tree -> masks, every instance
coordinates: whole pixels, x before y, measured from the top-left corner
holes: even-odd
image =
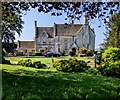
[[[108,24],[107,22],[107,26],[106,29],[107,27],[107,32],[105,33],[104,34],[106,38],[104,44],[102,44],[106,47],[104,48],[111,47],[115,47],[120,48],[120,12],[118,13],[117,13],[110,18]]]
[[[105,24],[106,22],[106,18],[110,17],[110,16],[116,12],[120,12],[120,2],[103,2],[100,0],[98,0],[102,2],[2,2],[2,39],[6,42],[14,41],[15,37],[15,33],[21,34],[23,26],[23,22],[24,23],[21,18],[24,11],[28,11],[32,8],[38,8],[38,12],[42,12],[46,13],[51,12],[51,15],[54,16],[59,16],[63,14],[62,12],[67,13],[67,17],[64,19],[69,21],[69,23],[74,23],[75,20],[80,20],[80,19],[83,14],[87,14],[89,18],[89,20],[96,18],[100,18],[99,19],[104,21]]]

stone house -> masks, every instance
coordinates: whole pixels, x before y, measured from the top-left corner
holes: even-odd
[[[53,27],[38,27],[37,25],[37,21],[35,21],[35,51],[43,51],[41,52],[47,51],[51,51],[56,53],[60,53],[65,52],[66,55],[68,55],[70,50],[73,48],[76,48],[76,50],[79,50],[79,48],[86,48],[90,50],[94,50],[95,48],[95,32],[93,28],[92,30],[88,22],[88,18],[89,17],[85,16],[85,23],[83,24],[56,24],[55,22]]]
[[[17,50],[18,52],[22,52],[24,55],[29,54],[33,52],[35,52],[35,41],[19,41],[18,39],[17,46]]]

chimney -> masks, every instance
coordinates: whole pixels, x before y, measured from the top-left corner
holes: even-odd
[[[37,21],[33,21],[35,22],[35,51],[37,51]]]
[[[89,15],[85,14],[85,21],[84,19],[86,25],[87,23],[88,25],[88,16]]]
[[[35,22],[35,27],[37,27],[37,21],[33,21]]]
[[[54,38],[57,34],[57,26],[55,22],[54,25]]]
[[[17,49],[19,52],[20,46],[20,41],[18,39],[17,45]]]

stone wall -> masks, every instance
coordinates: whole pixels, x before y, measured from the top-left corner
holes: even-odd
[[[27,53],[36,51],[35,50],[35,41],[18,41],[17,44],[17,50],[20,52]]]

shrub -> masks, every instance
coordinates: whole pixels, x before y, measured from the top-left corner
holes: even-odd
[[[102,73],[100,74],[102,74],[106,76],[109,76],[116,77],[120,78],[120,61],[118,61],[114,62],[109,63],[109,65],[105,66],[103,66],[97,69]]]
[[[87,72],[85,73],[96,75],[100,75],[99,69],[98,71],[96,68],[90,68],[84,72]]]
[[[9,60],[2,59],[2,64],[11,64]]]
[[[102,58],[103,60],[102,67],[98,68],[98,69],[101,73],[102,74],[108,76],[116,77],[120,77],[120,48],[109,48],[106,50],[105,51],[103,54]]]
[[[28,55],[31,56],[42,56],[43,54],[39,52],[35,52],[33,53]]]
[[[43,69],[49,68],[47,66],[47,65],[42,63],[41,65]]]
[[[80,50],[79,50],[81,54],[86,54],[87,50],[86,48],[80,48]]]
[[[94,54],[93,50],[89,50],[86,52],[86,56],[93,56]]]
[[[41,61],[35,61],[34,63],[33,61],[33,66],[36,68],[41,68]]]
[[[91,56],[95,55],[94,54],[93,50],[89,50],[85,48],[80,48],[77,54],[79,57]]]
[[[34,62],[33,63],[33,67],[40,69],[41,68],[47,68],[46,64],[42,64],[41,61],[36,61]]]
[[[104,52],[102,57],[104,61],[104,63],[107,63],[113,61],[111,62],[119,61],[120,59],[120,48],[107,48],[109,49],[105,50],[105,52]]]
[[[25,66],[28,67],[32,67],[32,63],[31,59],[27,59],[26,61],[25,59]]]
[[[18,60],[18,65],[22,65],[22,64],[24,60],[20,60],[19,62]]]
[[[33,66],[32,63],[31,59],[26,59],[28,60],[20,60],[18,63],[18,65],[20,65],[28,67],[32,67]]]
[[[89,68],[90,67],[88,67],[86,62],[82,60],[78,60],[74,58],[72,59],[66,60],[62,60],[56,61],[53,65],[53,67],[57,69],[58,71],[71,72],[83,72]]]
[[[76,52],[72,51],[70,51],[69,54],[71,56],[75,56],[76,54]]]
[[[86,57],[86,54],[80,54],[80,57]]]
[[[42,64],[41,61],[36,61],[32,63],[31,59],[26,59],[28,60],[21,60],[18,62],[18,66],[19,65],[27,67],[30,67],[39,68],[37,69],[42,68],[47,68],[47,65],[46,64]]]
[[[61,55],[64,56],[65,56],[65,51],[61,52]]]

